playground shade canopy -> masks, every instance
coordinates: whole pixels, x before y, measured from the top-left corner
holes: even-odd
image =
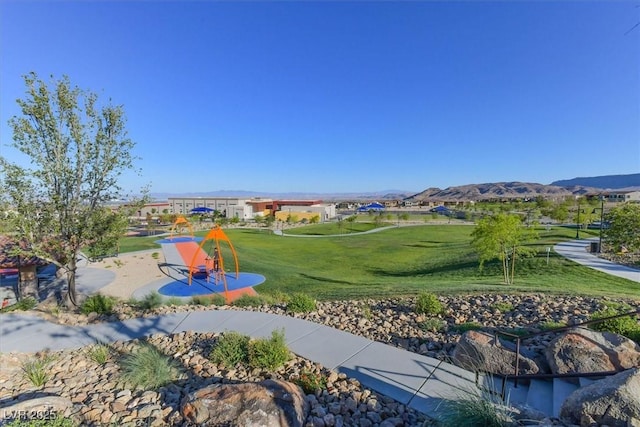
[[[430,212],[442,214],[448,214],[452,211],[451,210],[444,206],[437,206],[431,209],[430,208]]]
[[[380,211],[384,210],[385,209],[384,205],[383,205],[379,203],[375,202],[364,206],[359,207],[357,210],[359,212]]]
[[[197,207],[190,210],[190,213],[210,213],[214,211],[214,209],[206,207]]]

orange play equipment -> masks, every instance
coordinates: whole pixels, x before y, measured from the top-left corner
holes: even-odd
[[[188,282],[191,286],[193,273],[205,273],[208,282],[213,275],[215,284],[223,283],[225,292],[225,299],[229,302],[227,285],[224,267],[224,261],[220,245],[220,241],[227,242],[235,263],[236,280],[239,275],[239,266],[236,252],[230,240],[219,226],[215,225],[203,239],[193,257],[189,269],[189,277]],[[207,254],[204,266],[196,264],[200,250],[206,253],[203,249],[207,241],[213,241],[215,246],[212,254]]]
[[[191,225],[187,219],[186,219],[182,216],[178,216],[175,221],[171,228],[170,233],[169,239],[170,239],[174,236],[174,232],[178,232],[183,228],[188,228],[190,236],[193,238],[194,236],[193,230]]]

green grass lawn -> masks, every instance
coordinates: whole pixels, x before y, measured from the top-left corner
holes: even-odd
[[[489,292],[541,292],[640,297],[640,286],[636,283],[604,274],[576,264],[550,252],[548,265],[546,248],[575,236],[575,230],[557,227],[539,230],[540,240],[533,245],[539,250],[536,257],[521,260],[517,263],[515,285],[503,286],[499,261],[487,263],[481,272],[478,268],[478,259],[470,244],[473,227],[466,225],[424,225],[420,226],[393,228],[372,234],[315,238],[280,237],[258,229],[225,229],[238,254],[241,271],[260,273],[268,280],[255,289],[260,293],[291,292],[304,292],[320,299],[372,298],[414,295],[420,291],[443,293]],[[121,252],[159,247],[154,242],[158,237],[124,238],[121,243]],[[320,224],[296,229],[301,234],[323,234],[322,226],[332,231],[334,224]],[[229,271],[231,257],[223,244],[223,254]],[[583,237],[589,236],[590,232],[581,232]],[[207,232],[195,233],[202,236]]]

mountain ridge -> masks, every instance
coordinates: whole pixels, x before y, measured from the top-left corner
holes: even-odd
[[[205,192],[171,193],[151,193],[152,197],[157,200],[172,197],[256,197],[280,199],[315,199],[327,201],[344,200],[396,200],[419,201],[453,201],[519,198],[552,197],[563,197],[597,193],[608,190],[640,190],[640,174],[629,174],[625,175],[610,175],[594,177],[586,177],[555,181],[550,184],[531,183],[518,181],[469,184],[449,187],[442,189],[435,187],[431,187],[419,192],[415,192],[400,190],[387,190],[367,192],[324,193],[316,192],[273,192],[238,190],[221,190]],[[580,183],[592,183],[598,185],[585,185]]]

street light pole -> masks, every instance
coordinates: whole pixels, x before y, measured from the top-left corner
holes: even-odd
[[[601,208],[600,227],[599,238],[598,253],[601,253],[602,249],[602,245],[603,227],[603,220],[604,214],[603,216],[604,210],[604,196],[600,195],[601,204]]]
[[[578,197],[577,199],[578,203],[577,218],[576,223],[577,221],[576,232],[576,239],[579,239],[580,220],[580,198]]]

